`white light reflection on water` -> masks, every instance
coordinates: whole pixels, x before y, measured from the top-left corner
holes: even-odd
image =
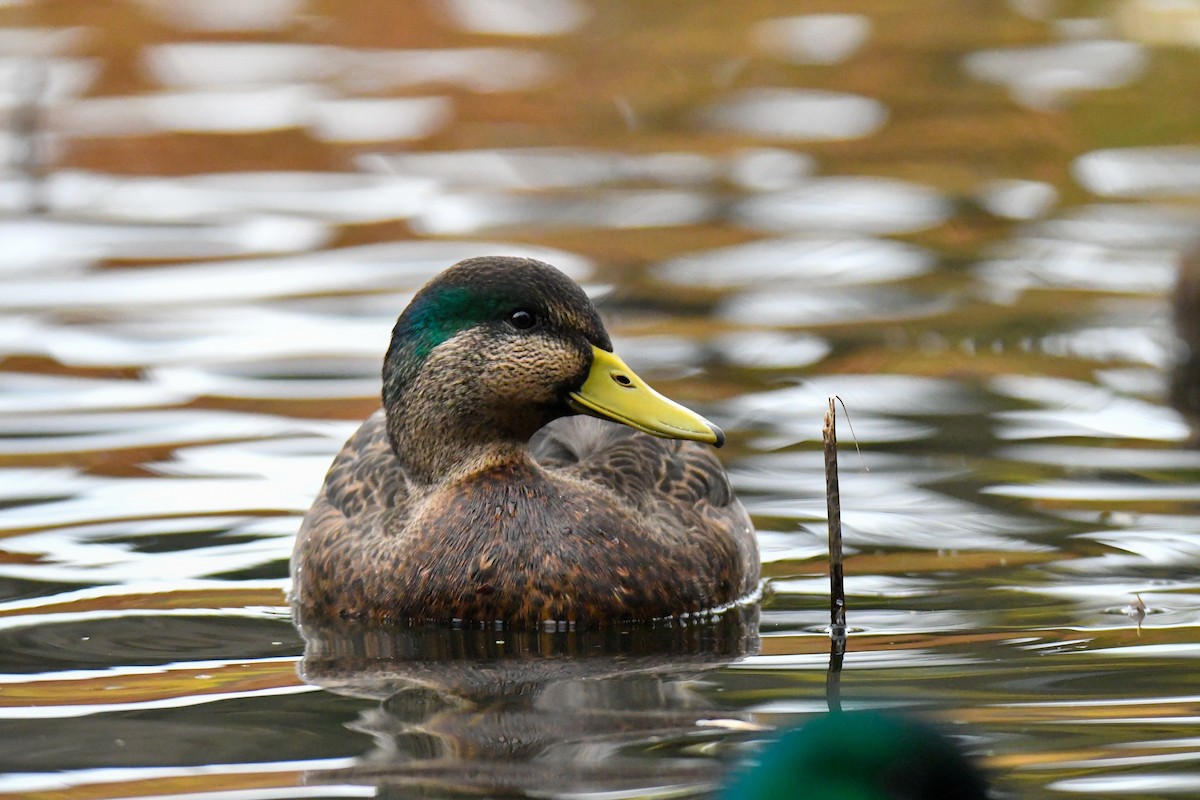
[[[207,367],[181,367],[156,369],[149,377],[156,384],[181,395],[270,400],[299,400],[369,398],[378,397],[380,392],[379,353],[388,340],[388,327],[382,326],[376,335],[365,340],[363,349],[370,353],[357,360],[343,356],[322,358],[307,356],[301,359],[252,360],[241,357],[235,362],[222,364],[211,358]]]
[[[282,97],[274,92],[294,91],[295,85],[310,86],[311,98],[292,114],[278,111],[274,124],[257,117],[242,121],[223,119],[220,125],[239,126],[236,130],[268,130],[272,127],[307,127],[317,138],[331,142],[387,142],[391,140],[424,139],[451,122],[455,103],[443,96],[401,97],[337,97],[334,91],[319,90],[311,84],[335,82],[352,71],[361,54],[326,46],[302,46],[298,44],[263,44],[243,42],[168,44],[152,48],[145,53],[146,67],[161,84],[194,91],[182,97],[206,97],[198,89],[264,91],[267,98]],[[161,108],[170,95],[158,95],[151,98],[127,98],[133,110]],[[157,130],[195,130],[196,122],[184,115],[173,115],[174,125],[159,123]],[[114,131],[78,117],[72,122],[90,137]],[[171,107],[162,107],[160,116],[172,115]],[[363,80],[361,75],[346,80]]]
[[[800,183],[816,170],[815,159],[808,155],[780,148],[757,147],[745,148],[735,152],[728,165],[729,179],[738,186],[749,191],[775,191]]]
[[[7,281],[5,294],[0,295],[0,308],[23,309],[51,308],[55,309],[113,307],[125,312],[134,306],[152,312],[163,306],[239,302],[298,296],[314,293],[394,289],[398,285],[408,285],[414,290],[450,263],[485,252],[495,255],[520,255],[548,260],[577,278],[588,270],[585,260],[560,251],[507,244],[409,241],[327,250],[291,257],[151,267],[134,270],[115,270],[56,279]]]
[[[63,504],[40,516],[39,525],[62,525],[52,530],[14,536],[9,541],[13,552],[42,560],[35,565],[14,563],[0,564],[0,576],[93,586],[146,584],[156,586],[158,592],[174,592],[175,586],[188,587],[190,581],[201,581],[192,588],[219,588],[208,582],[214,575],[240,572],[261,565],[286,562],[300,517],[293,515],[270,527],[251,517],[199,516],[169,516],[188,509],[167,507],[162,492],[151,514],[166,515],[156,519],[126,519],[114,522],[71,524],[71,519],[93,519],[74,513],[103,498],[116,499],[129,503],[135,496],[127,492],[116,494],[103,491],[91,495],[92,500]],[[174,535],[181,539],[178,547],[143,551],[137,546],[140,539],[162,543]],[[216,508],[216,501],[196,502],[199,513],[240,512],[235,508]],[[281,599],[289,583],[281,579],[268,584]],[[270,492],[263,481],[255,485],[248,481],[241,484],[250,495],[258,489]],[[208,545],[196,546],[195,534],[211,534]],[[193,482],[202,491],[225,488],[217,482],[207,482],[207,487]],[[17,528],[22,523],[6,514],[4,524]],[[260,512],[265,505],[246,502],[249,512]],[[227,589],[245,590],[247,586],[226,585]],[[119,620],[120,610],[108,612]]]
[[[869,17],[857,14],[813,14],[767,20],[756,24],[752,33],[755,44],[763,51],[790,62],[805,64],[834,64],[850,58],[866,41],[872,29]]]
[[[1191,483],[1172,485],[1155,484],[1143,486],[1133,485],[1124,480],[1055,480],[1028,484],[1002,484],[984,488],[985,492],[1001,496],[1060,501],[1076,501],[1088,504],[1095,503],[1096,498],[1102,498],[1104,503],[1173,501],[1182,502],[1194,502],[1200,500],[1200,486]]]
[[[1001,439],[1018,440],[1072,436],[1101,436],[1119,439],[1139,439],[1165,441],[1184,441],[1190,433],[1187,423],[1173,410],[1157,404],[1133,398],[1123,397],[1093,384],[1054,378],[1010,375],[991,378],[990,385],[998,394],[1037,404],[1040,408],[996,412],[992,415],[996,423],[996,435]]]
[[[985,50],[968,55],[964,60],[964,67],[969,74],[980,80],[1007,85],[1015,101],[1033,108],[1045,108],[1057,105],[1072,92],[1112,88],[1125,85],[1137,79],[1145,70],[1148,58],[1145,48],[1137,43],[1117,41],[1078,41],[1039,47]]]
[[[1130,447],[1113,447],[1042,444],[1024,444],[997,449],[996,454],[999,458],[1059,467],[1071,470],[1102,470],[1106,471],[1127,470],[1131,471],[1200,470],[1200,451],[1190,450],[1141,449]]]
[[[1040,181],[1020,180],[995,180],[987,183],[980,190],[980,203],[992,214],[1013,220],[1031,220],[1040,218],[1046,215],[1058,200],[1058,191],[1051,185]]]
[[[405,87],[440,86],[450,85],[467,91],[485,94],[529,90],[548,82],[557,73],[556,60],[540,51],[500,47],[477,47],[473,48],[422,50],[346,50],[339,56],[343,66],[338,79],[339,89],[350,92],[378,92]]]
[[[68,467],[57,467],[41,469],[24,469],[14,468],[0,469],[0,500],[7,505],[17,505],[21,501],[35,501],[61,497],[67,497],[91,488],[102,482],[99,478],[82,474],[79,470]]]
[[[845,581],[847,596],[900,599],[935,595],[945,591],[934,578],[912,578],[888,575],[848,576]],[[829,584],[826,576],[797,579],[777,579],[772,581],[772,590],[790,595],[799,594],[821,596],[828,596]],[[855,628],[861,628],[865,621],[855,616]]]
[[[33,322],[7,335],[0,328],[0,353],[48,355],[63,364],[153,367],[177,365],[195,369],[207,364],[232,365],[242,361],[271,360],[279,363],[288,358],[323,358],[374,359],[376,373],[398,311],[406,305],[411,293],[378,295],[379,308],[363,309],[353,316],[277,307],[216,306],[180,309],[170,315],[151,308],[137,318],[116,314],[110,319],[98,319],[85,326]],[[140,385],[148,393],[169,390],[157,384],[159,373],[151,371],[142,382],[122,381],[113,386],[131,393]],[[296,362],[296,376],[313,376],[313,370]],[[86,390],[90,384],[79,382],[80,390]],[[286,337],[279,336],[280,329],[289,331]],[[334,375],[346,374],[341,368]]]
[[[552,60],[538,51],[496,47],[449,50],[360,50],[321,45],[239,42],[187,42],[147,47],[143,57],[147,71],[160,85],[177,89],[208,89],[309,87],[310,91],[323,84],[327,93],[379,92],[392,89],[432,85],[452,86],[483,93],[526,90],[546,81],[553,72]]]
[[[215,764],[187,767],[156,767],[71,770],[49,773],[30,773],[0,776],[0,791],[25,792],[61,790],[65,787],[99,785],[158,779],[176,779],[207,775],[250,775],[313,770],[333,770],[356,765],[356,758],[332,758],[295,761],[267,761],[244,763]],[[321,785],[312,787],[288,786],[284,790],[270,789],[243,789],[238,791],[237,797],[267,798],[282,797],[371,797],[377,794],[376,786],[339,786]],[[221,797],[223,793],[205,791],[201,797]],[[172,793],[171,797],[189,797]]]
[[[912,668],[959,667],[978,663],[978,659],[967,656],[955,656],[926,649],[892,649],[867,652],[854,652],[846,654],[844,670],[863,670]],[[759,669],[768,670],[790,669],[823,670],[828,669],[829,653],[818,654],[768,655],[750,656],[726,668],[737,670]]]
[[[1083,187],[1098,195],[1114,197],[1188,196],[1200,195],[1200,147],[1190,146],[1126,148],[1095,151],[1079,157],[1072,166],[1072,172]]]
[[[1150,319],[1143,322],[1160,323],[1153,329],[1137,328],[1133,326],[1084,329],[1045,337],[1039,341],[1040,349],[1047,354],[1103,362],[1121,361],[1145,364],[1161,368],[1168,368],[1174,360],[1172,342],[1166,329],[1165,310],[1161,310],[1158,320]]]
[[[1050,220],[1030,226],[1026,232],[1036,238],[1072,240],[1117,248],[1140,249],[1152,252],[1164,249],[1175,249],[1186,246],[1195,239],[1200,228],[1200,212],[1186,206],[1147,203],[1133,204],[1112,203],[1108,204],[1092,204],[1063,210],[1062,214]]]
[[[1048,552],[1051,547],[1019,538],[1034,533],[1034,524],[1016,517],[1002,515],[989,508],[959,501],[937,492],[922,489],[904,477],[869,478],[858,477],[848,480],[843,473],[841,481],[843,503],[852,498],[856,507],[849,511],[843,508],[843,539],[850,548],[865,549],[880,547],[956,553],[962,551]],[[814,494],[799,502],[780,498],[765,500],[743,497],[743,502],[753,514],[778,520],[817,521],[825,519],[825,501],[822,495]]]
[[[804,529],[782,531],[765,529],[760,526],[756,531],[763,564],[788,561],[801,562],[816,558],[821,558],[827,554],[827,540]]]
[[[23,27],[5,26],[0,28],[0,53],[10,56],[43,58],[55,55],[62,55],[78,51],[92,34],[89,29],[81,26],[69,27]]]
[[[875,597],[861,602],[850,601],[853,612],[853,635],[920,636],[934,630],[950,632],[977,629],[980,621],[978,613],[965,613],[961,611],[930,608],[928,603],[913,603],[911,609],[901,602],[889,607],[878,607],[881,601],[886,603],[888,599]],[[794,610],[772,609],[764,616],[770,627],[763,633],[764,639],[795,636],[797,630],[810,634],[827,633],[829,624],[828,610],[815,603],[806,603],[806,608]],[[828,597],[829,581],[826,575],[811,578],[788,580],[788,584],[796,594],[812,598]],[[931,597],[936,604],[938,597],[946,598],[952,595],[944,589],[914,594],[911,597]],[[858,591],[850,591],[849,598],[859,597]]]
[[[801,326],[835,324],[855,322],[881,322],[930,317],[947,312],[959,304],[959,299],[948,294],[924,295],[909,290],[869,286],[860,287],[823,289],[818,287],[804,289],[770,288],[750,290],[729,296],[718,305],[718,316],[731,322],[750,325]]]
[[[832,348],[828,342],[816,336],[769,331],[747,331],[721,335],[713,344],[727,362],[740,368],[775,369],[804,367],[818,362],[828,355]]]
[[[692,225],[704,222],[714,217],[720,204],[710,194],[664,190],[625,190],[609,189],[574,195],[522,195],[493,192],[449,193],[435,195],[412,220],[412,227],[422,233],[432,235],[460,235],[495,229],[534,224],[552,228],[564,227],[618,229],[630,229]]]
[[[749,440],[756,448],[766,451],[781,449],[803,443],[821,440],[819,428],[813,428],[814,421],[819,423],[819,413],[813,413],[812,407],[805,407],[805,413],[792,415],[785,413],[774,415],[768,412],[732,412],[733,422],[752,431],[756,427],[762,427],[766,432],[759,434],[748,434]],[[911,421],[879,417],[873,417],[860,420],[855,416],[855,431],[859,440],[880,443],[914,442],[931,438],[937,433],[934,426]],[[812,493],[814,497],[822,496],[822,489],[814,485]],[[813,469],[819,471],[819,464],[812,464]]]
[[[196,514],[272,512],[297,514],[306,510],[312,499],[311,487],[319,485],[324,469],[308,471],[311,480],[289,485],[263,478],[195,479],[121,478],[98,482],[75,498],[0,510],[0,522],[11,529],[21,529],[82,524],[86,522],[180,516]],[[194,572],[200,565],[194,563],[180,566],[186,574],[205,574]],[[55,492],[53,484],[46,487],[47,492]],[[277,551],[277,547],[266,545],[268,551]]]
[[[1093,650],[1093,654],[1124,657],[1142,657],[1149,656],[1175,658],[1200,658],[1200,643],[1182,643],[1178,644],[1145,644]],[[1189,718],[1185,718],[1179,721],[1193,724],[1200,723],[1200,714]],[[1135,721],[1152,721],[1154,718],[1143,718]],[[1200,755],[1193,755],[1194,758],[1200,759]]]
[[[252,215],[247,218],[207,222],[143,224],[121,222],[111,219],[57,219],[38,217],[0,220],[0,239],[5,243],[0,258],[0,274],[18,272],[70,272],[106,259],[131,260],[196,259],[307,251],[327,243],[333,234],[328,226],[318,221],[271,215]]]
[[[1199,585],[1188,577],[1188,567],[1200,560],[1200,520],[1193,516],[1141,512],[1135,507],[1129,510],[1110,511],[1099,515],[1086,509],[1059,508],[1058,512],[1064,519],[1102,528],[1075,534],[1072,539],[1104,545],[1098,555],[1097,548],[1081,548],[1087,555],[1056,562],[1055,569],[1092,575],[1097,585],[1074,582],[1058,586],[1045,587],[1042,591],[1052,594],[1064,593],[1071,596],[1112,599],[1115,587],[1126,594],[1141,593],[1155,620],[1183,612],[1188,614],[1187,624],[1196,623],[1195,615],[1200,609],[1200,597],[1193,592]],[[1122,467],[1097,466],[1097,458],[1089,468],[1077,470],[1083,474],[1119,475]],[[1193,466],[1178,477],[1181,484],[1191,489]],[[1130,470],[1129,480],[1136,480],[1155,467]],[[1169,620],[1173,625],[1183,620]]]
[[[689,338],[659,334],[643,336],[613,336],[614,350],[640,373],[654,372],[655,377],[676,378],[697,372],[705,354],[701,344]]]
[[[962,472],[945,463],[916,465],[901,458],[866,450],[860,457],[870,471],[866,473],[848,441],[843,441],[840,474],[844,542],[852,548],[893,547],[935,551],[984,550],[1036,552],[1050,549],[1032,539],[1044,525],[926,488],[955,478]],[[742,459],[731,475],[744,504],[756,515],[777,521],[820,522],[826,518],[825,486],[821,466],[823,455],[815,451],[758,455]],[[860,414],[853,420],[857,440],[864,443],[873,440],[858,431],[869,424]],[[797,544],[809,543],[806,537]]]
[[[913,183],[891,179],[847,176],[815,178],[783,191],[758,195],[744,200],[735,207],[735,218],[750,229],[769,231],[807,230],[812,231],[841,231],[880,235],[910,233],[936,227],[950,217],[952,209],[948,201],[933,189]]]
[[[501,149],[366,155],[357,159],[361,167],[372,172],[432,179],[451,187],[492,187],[500,189],[556,189],[598,186],[629,181],[646,181],[678,186],[694,186],[708,183],[719,177],[723,165],[715,159],[697,154],[668,152],[645,155],[567,148],[513,148]],[[730,166],[733,170],[739,162],[735,157]],[[742,158],[752,158],[754,154],[746,154]]]
[[[177,477],[210,478],[241,477],[252,479],[261,478],[299,486],[317,486],[324,470],[345,441],[358,428],[359,422],[323,422],[315,426],[318,435],[302,436],[220,444],[192,446],[175,451],[170,460],[149,465],[156,474]]]
[[[1144,774],[1142,775],[1110,775],[1102,777],[1076,778],[1053,781],[1045,788],[1055,791],[1082,793],[1095,796],[1105,793],[1142,794],[1149,792],[1161,792],[1173,794],[1188,795],[1195,791],[1198,779],[1196,775],[1186,774]],[[1091,767],[1110,765],[1110,761],[1103,759],[1083,763]]]
[[[42,34],[26,30],[27,40],[24,46],[12,39],[13,28],[0,33],[0,84],[0,108],[7,112],[22,102],[32,102],[40,106],[55,104],[79,97],[90,89],[102,67],[98,60],[82,58],[48,57],[50,52],[73,49],[74,43],[67,41],[55,42],[48,31]],[[58,31],[59,35],[69,35],[70,31]],[[25,53],[15,52],[23,49],[30,51]],[[39,54],[39,49],[48,51]]]
[[[1066,211],[1059,217],[1029,225],[1020,235],[993,249],[992,257],[976,267],[976,274],[999,294],[997,299],[1007,303],[1028,289],[1054,287],[1113,293],[1165,294],[1175,286],[1179,252],[1195,241],[1200,231],[1200,214],[1189,208],[1149,204],[1136,206],[1116,205],[1089,205]]]
[[[310,128],[317,139],[330,142],[371,142],[417,140],[429,137],[446,127],[453,119],[453,102],[447,97],[418,97],[414,98],[360,98],[323,100],[314,104]]]
[[[857,427],[859,418],[865,421],[870,415],[929,417],[978,413],[982,400],[960,383],[950,380],[894,375],[831,375],[811,377],[799,385],[765,392],[744,394],[727,404],[732,412],[746,415],[748,419],[770,416],[778,418],[802,409],[818,421],[824,412],[827,398],[836,395],[846,403]],[[820,425],[816,424],[813,432],[819,436]]]
[[[172,132],[192,132],[242,134],[304,127],[309,122],[312,105],[328,96],[325,91],[311,86],[282,85],[275,87],[180,92],[122,97],[93,97],[58,106],[51,115],[53,124],[70,135],[80,137],[144,136]]]
[[[1147,250],[1117,248],[1079,240],[1057,240],[1029,237],[1009,243],[999,257],[985,262],[976,269],[980,277],[1003,292],[1006,299],[1029,289],[1057,287],[1093,291],[1162,294],[1174,287],[1177,268],[1175,251],[1165,249]]]
[[[811,89],[778,89],[759,88],[738,91],[701,112],[699,119],[702,126],[717,130],[759,136],[769,139],[797,141],[818,141],[859,138],[871,135],[884,125],[888,116],[887,107],[876,100],[856,95]]]
[[[133,409],[101,413],[5,414],[0,420],[0,454],[8,455],[45,453],[62,454],[156,446],[160,447],[207,441],[228,441],[232,439],[257,439],[323,430],[322,423],[284,418],[269,415],[196,409]]]
[[[309,5],[309,0],[173,0],[167,4],[159,0],[138,0],[138,3],[164,20],[186,30],[210,32],[271,31],[285,28],[295,23],[300,15]]]
[[[1093,572],[1101,574],[1106,570],[1135,568],[1140,565],[1174,565],[1185,566],[1200,562],[1200,527],[1193,522],[1174,529],[1155,529],[1149,526],[1153,523],[1142,520],[1137,527],[1124,527],[1119,530],[1077,535],[1121,552],[1090,559],[1091,563],[1082,565],[1075,561],[1064,563],[1064,568]]]
[[[165,386],[159,381],[150,382],[27,374],[4,375],[3,392],[0,396],[0,415],[34,413],[51,413],[84,410],[116,410],[171,405],[192,399],[194,394]],[[0,354],[5,351],[0,343]]]
[[[309,45],[284,43],[230,42],[186,42],[147,46],[141,56],[147,74],[160,85],[172,88],[227,87],[243,85],[302,83],[325,80],[337,74],[339,49],[326,45]]]
[[[255,698],[277,697],[319,691],[320,687],[305,685],[243,691],[225,691],[218,694],[207,694],[201,693],[150,700],[90,704],[43,706],[29,706],[12,709],[0,708],[0,719],[71,719],[103,714],[141,713],[158,710],[187,708],[215,703]],[[6,683],[5,676],[0,675],[0,688]],[[0,778],[0,788],[4,780]],[[177,614],[169,616],[187,616]]]
[[[759,240],[745,244],[688,254],[668,260],[655,268],[655,274],[663,280],[687,286],[702,286],[716,288],[739,287],[761,284],[774,287],[794,282],[807,286],[817,283],[823,286],[855,285],[900,280],[925,273],[934,265],[932,253],[915,246],[886,240],[862,237],[827,238],[814,236]]]
[[[1127,368],[1097,369],[1094,375],[1097,384],[1122,395],[1139,396],[1143,398],[1156,400],[1166,397],[1168,393],[1168,377],[1159,369],[1131,367]],[[1163,350],[1169,349],[1164,345]],[[1156,338],[1156,342],[1162,343]]]
[[[579,0],[436,0],[435,4],[460,29],[476,33],[516,36],[551,36],[560,35],[576,30],[587,22],[593,13],[589,6]]]
[[[257,172],[213,173],[174,177],[134,177],[82,172],[61,172],[50,178],[44,188],[48,204],[58,212],[92,213],[110,219],[192,221],[207,221],[215,217],[250,212],[288,214],[345,224],[375,222],[405,218],[419,210],[436,187],[432,181],[394,176],[327,172]]]

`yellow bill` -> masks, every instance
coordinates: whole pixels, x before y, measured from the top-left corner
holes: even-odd
[[[616,355],[593,346],[593,361],[589,374],[580,389],[569,394],[570,405],[577,411],[625,424],[638,430],[661,437],[701,441],[720,447],[726,438],[721,430],[703,417],[658,393],[639,377]]]

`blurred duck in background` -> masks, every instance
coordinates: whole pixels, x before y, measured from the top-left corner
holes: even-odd
[[[1192,443],[1200,443],[1200,241],[1197,241],[1181,258],[1174,299],[1173,315],[1175,331],[1180,343],[1171,379],[1171,401],[1173,406],[1187,418],[1192,427]]]
[[[981,771],[966,757],[954,741],[929,724],[890,713],[861,711],[828,713],[779,736],[766,746],[754,765],[736,775],[720,795],[721,800],[987,800],[988,784]]]

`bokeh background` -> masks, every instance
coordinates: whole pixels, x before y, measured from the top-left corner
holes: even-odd
[[[1200,464],[1189,421],[1199,406],[1186,337],[1200,338],[1197,279],[1180,263],[1200,230],[1200,3],[1193,0],[852,0],[655,3],[615,0],[0,0],[0,774],[0,798],[461,796],[654,797],[703,795],[774,729],[825,710],[828,649],[820,424],[829,394],[844,398],[862,455],[842,449],[850,637],[840,688],[845,707],[899,707],[946,723],[1009,797],[1182,798],[1199,786]],[[510,632],[421,645],[422,670],[403,669],[413,650],[375,643],[344,661],[307,661],[284,602],[291,540],[334,452],[378,402],[379,366],[393,320],[423,281],[460,258],[491,253],[531,254],[560,266],[597,296],[623,358],[654,384],[723,425],[730,440],[722,455],[757,525],[769,580],[757,633],[685,626],[685,657],[655,658],[638,634],[531,640]],[[540,651],[591,653],[537,673]]]

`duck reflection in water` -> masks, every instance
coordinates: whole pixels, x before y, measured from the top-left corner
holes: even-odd
[[[523,795],[540,792],[615,792],[704,791],[715,786],[727,770],[710,752],[733,732],[750,726],[741,716],[720,707],[703,674],[757,650],[757,608],[745,606],[692,623],[677,621],[570,631],[469,629],[444,626],[365,626],[353,621],[301,626],[306,644],[301,677],[334,693],[378,700],[379,705],[363,711],[352,728],[373,738],[375,748],[346,769],[309,773],[308,784],[372,784],[385,796]]]

